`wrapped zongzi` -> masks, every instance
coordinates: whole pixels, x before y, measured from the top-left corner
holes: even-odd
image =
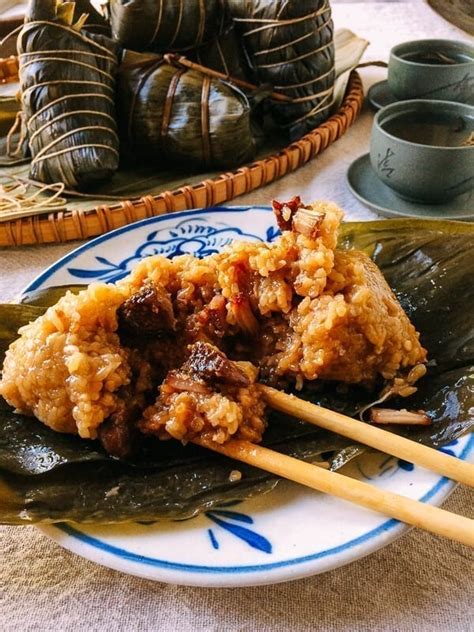
[[[32,160],[30,177],[44,183],[62,182],[70,189],[85,189],[96,183],[110,178],[117,169],[119,160],[119,146],[115,116],[115,76],[117,65],[116,45],[108,38],[99,34],[82,32],[85,16],[74,23],[74,3],[58,3],[54,0],[33,0],[24,26],[18,38],[18,47],[24,132],[27,137]]]
[[[224,16],[222,0],[109,0],[109,11],[113,37],[126,47],[136,51],[172,52],[197,48],[205,42],[215,37],[220,30]]]
[[[270,109],[278,126],[286,131],[292,141],[315,127],[328,117],[332,103],[334,79],[334,56],[333,29],[329,0],[307,0],[303,2],[296,0],[228,0],[228,5],[236,28],[241,37],[246,57],[258,83],[271,85],[275,91],[281,92],[293,99],[292,103],[273,102]]]
[[[242,48],[234,28],[235,27],[231,26],[214,39],[195,50],[185,54],[188,58],[195,61],[199,64],[206,67],[217,71],[231,78],[246,79],[249,77],[249,72]]]
[[[74,0],[75,8],[75,14],[78,18],[83,14],[87,14],[87,20],[83,29],[90,33],[99,33],[110,37],[111,33],[110,25],[103,15],[98,12],[92,4],[90,0]]]
[[[117,102],[120,133],[125,152],[134,160],[147,159],[166,166],[171,164],[193,169],[211,168],[224,169],[243,164],[255,157],[256,145],[249,101],[245,94],[235,86],[192,69],[168,63],[163,57],[149,54],[128,53],[119,71],[117,86]]]

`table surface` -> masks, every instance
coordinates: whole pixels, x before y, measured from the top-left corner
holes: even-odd
[[[394,543],[364,559],[323,575],[280,585],[238,589],[205,589],[174,586],[131,577],[84,560],[63,549],[32,527],[0,527],[0,628],[6,631],[47,630],[212,630],[219,631],[250,630],[254,631],[279,630],[399,630],[472,630],[474,586],[472,573],[474,557],[466,547],[419,531],[413,530]],[[347,168],[354,159],[368,150],[372,114],[367,107],[348,134],[306,166],[278,182],[236,200],[234,204],[268,204],[272,198],[285,199],[299,193],[303,200],[330,199],[346,210],[346,219],[375,219],[376,215],[359,203],[348,190],[345,179]],[[363,60],[387,60],[390,48],[401,41],[429,37],[457,39],[468,39],[467,35],[438,17],[424,2],[334,3],[335,28],[349,28],[371,42]],[[0,250],[0,302],[11,300],[27,282],[47,266],[79,244]],[[474,493],[459,487],[445,504],[445,509],[473,517]],[[362,71],[365,87],[385,77],[385,70],[378,68],[367,68]]]

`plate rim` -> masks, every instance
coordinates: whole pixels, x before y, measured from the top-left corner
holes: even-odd
[[[338,568],[364,557],[386,546],[413,528],[391,517],[381,524],[367,532],[340,545],[321,551],[296,558],[262,564],[243,566],[202,567],[194,565],[154,560],[143,562],[146,557],[123,550],[124,556],[118,555],[109,549],[118,548],[100,541],[100,547],[90,541],[98,539],[81,532],[72,524],[66,523],[33,525],[39,530],[66,549],[86,559],[118,571],[156,581],[202,587],[237,587],[273,584],[315,575]],[[78,256],[104,242],[115,239],[119,235],[170,219],[178,221],[189,216],[227,212],[245,212],[253,210],[272,211],[271,207],[266,205],[239,205],[191,209],[143,219],[101,235],[75,248],[42,271],[21,291],[21,295],[37,288],[47,281],[52,275]],[[453,492],[458,485],[445,477],[439,477],[436,482],[422,497],[423,502],[439,505]],[[474,435],[471,435],[461,453],[461,458],[470,460],[474,455]],[[156,571],[151,573],[135,568],[136,563],[148,569],[152,568]],[[317,563],[322,559],[327,560],[322,565]],[[262,573],[271,573],[263,578]]]
[[[67,523],[44,525],[34,525],[44,534],[68,550],[98,564],[122,572],[150,580],[189,586],[208,587],[245,587],[275,584],[317,575],[337,569],[370,555],[394,542],[414,528],[394,518],[389,518],[381,524],[360,536],[335,547],[290,560],[264,564],[233,567],[208,567],[155,560],[136,554],[124,551],[122,555],[113,550],[118,548],[103,542],[94,537],[84,533]],[[439,477],[436,483],[418,500],[439,507],[458,487],[457,483],[445,477]],[[470,462],[474,460],[474,434],[471,434],[459,457]],[[326,560],[317,567],[313,567],[321,560]],[[153,568],[152,572],[145,571]]]

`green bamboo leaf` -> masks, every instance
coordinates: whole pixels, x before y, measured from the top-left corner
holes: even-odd
[[[34,320],[46,310],[42,307],[32,305],[0,304],[0,353],[1,363],[3,363],[3,358],[6,350],[13,340],[17,337],[19,328]]]
[[[53,305],[68,291],[70,291],[75,294],[87,287],[86,285],[63,285],[61,286],[57,286],[44,288],[40,288],[30,291],[24,293],[21,298],[21,303],[32,306],[39,307],[49,307]]]
[[[54,432],[33,419],[14,414],[4,402],[0,407],[0,522],[13,524],[69,520],[100,523],[187,517],[226,501],[242,499],[271,490],[278,481],[267,473],[239,464],[243,475],[240,481],[231,483],[228,478],[236,463],[192,446],[183,446],[177,442],[146,441],[135,461],[120,462],[108,456],[98,444]],[[419,381],[419,391],[408,400],[395,401],[389,405],[426,410],[433,420],[432,426],[406,428],[400,431],[414,440],[436,447],[449,443],[473,427],[474,358],[471,319],[474,308],[474,288],[471,281],[474,264],[472,241],[474,226],[463,223],[415,220],[346,223],[342,227],[341,246],[363,249],[373,256],[421,333],[423,344],[428,348],[430,361],[428,376]],[[304,460],[331,459],[333,469],[339,468],[364,449],[343,438],[272,412],[263,444]],[[38,315],[67,289],[62,287],[32,292],[25,300],[34,304],[0,306],[0,346],[12,341],[18,327]],[[304,390],[301,396],[349,415],[373,399],[373,395],[360,388],[321,383]]]

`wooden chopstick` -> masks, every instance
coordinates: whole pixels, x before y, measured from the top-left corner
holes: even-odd
[[[474,547],[474,520],[469,519],[433,506],[422,503],[372,486],[368,484],[299,460],[246,441],[233,440],[221,445],[199,438],[192,441],[196,444],[237,460],[259,468],[316,490],[336,496],[381,513],[422,529]]]
[[[328,409],[319,406],[267,386],[260,385],[261,392],[266,402],[270,407],[305,421],[349,438],[366,445],[407,461],[421,466],[454,480],[474,488],[474,465],[468,463],[459,459],[395,434]]]

